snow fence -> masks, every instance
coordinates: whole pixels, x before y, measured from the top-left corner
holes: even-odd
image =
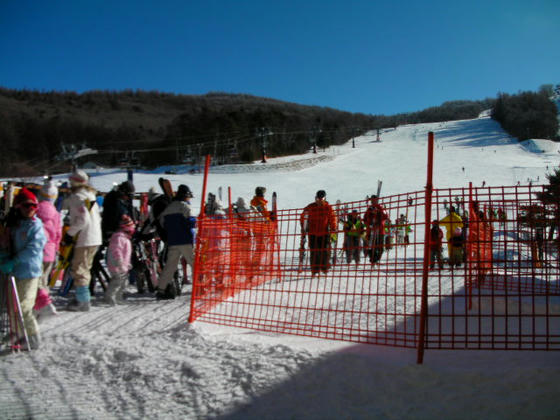
[[[348,220],[354,211],[362,220],[371,203],[369,199],[332,205],[337,218],[337,237],[321,242],[306,233],[306,221],[301,218],[303,209],[277,210],[270,221],[251,213],[238,213],[230,206],[229,215],[221,218],[205,217],[199,221],[190,319],[262,331],[401,347],[417,348],[422,335],[426,349],[499,349],[560,350],[559,209],[544,205],[536,198],[543,186],[507,187],[440,189],[383,197],[379,201],[388,217],[381,236],[369,227],[351,229]],[[432,239],[433,220],[438,220],[442,231],[441,262],[438,258],[437,239]],[[424,317],[421,310],[423,298],[427,305]],[[453,207],[459,218],[448,217]]]

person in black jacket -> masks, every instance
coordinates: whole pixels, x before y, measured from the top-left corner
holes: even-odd
[[[104,243],[107,243],[112,234],[118,230],[120,221],[123,215],[127,215],[133,220],[135,220],[132,204],[133,195],[135,191],[135,187],[131,181],[126,181],[118,185],[118,187],[107,194],[103,202],[102,225],[102,230]]]

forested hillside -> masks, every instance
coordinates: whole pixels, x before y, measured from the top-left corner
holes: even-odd
[[[351,113],[323,107],[302,105],[242,94],[210,93],[203,95],[180,95],[150,91],[92,91],[80,94],[73,92],[43,92],[0,88],[0,141],[4,147],[0,159],[0,174],[6,176],[34,175],[68,170],[71,163],[72,151],[87,147],[96,150],[97,154],[79,158],[78,163],[89,161],[108,166],[133,165],[150,168],[165,164],[196,163],[209,152],[216,163],[253,161],[260,158],[263,151],[269,156],[303,153],[314,147],[320,148],[343,143],[353,136],[369,131],[406,123],[430,122],[474,118],[483,110],[492,107],[494,100],[446,102],[440,106],[417,112],[391,116]]]

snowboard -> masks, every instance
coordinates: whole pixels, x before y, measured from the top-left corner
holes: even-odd
[[[163,192],[169,199],[173,199],[174,194],[172,185],[169,179],[161,177],[158,180],[159,185]]]
[[[272,206],[271,220],[275,221],[277,218],[277,193],[275,192],[273,192],[272,197],[272,202],[271,206]]]

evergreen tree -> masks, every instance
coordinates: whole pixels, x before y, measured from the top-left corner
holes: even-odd
[[[551,227],[549,233],[549,239],[552,239],[555,229],[557,228],[560,221],[560,168],[555,168],[553,173],[547,175],[547,179],[550,184],[545,186],[543,191],[536,194],[538,199],[544,204],[544,206],[549,208],[553,218],[551,221]]]

